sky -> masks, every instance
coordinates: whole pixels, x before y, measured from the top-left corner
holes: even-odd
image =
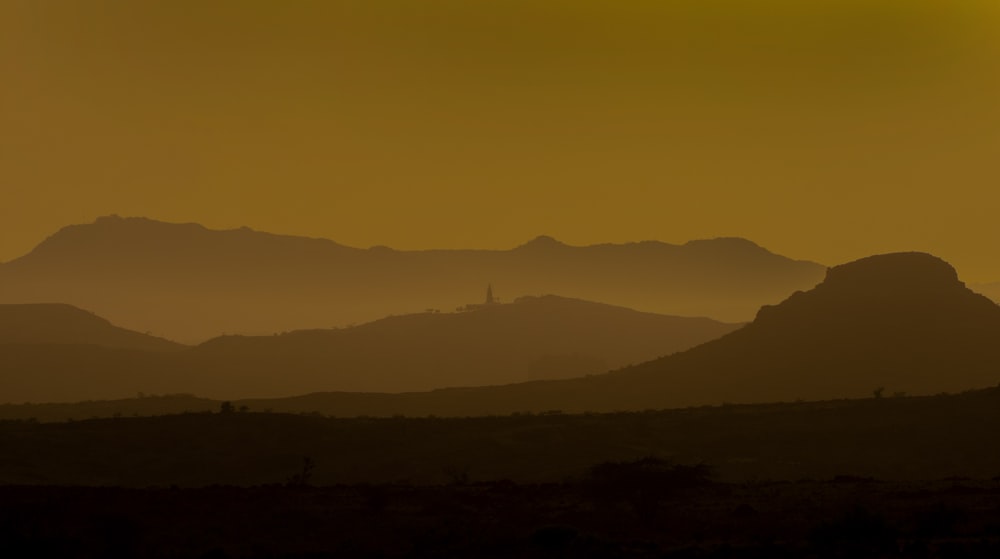
[[[387,245],[396,248],[511,248],[543,233],[575,245],[655,239],[678,244],[697,237],[742,236],[781,254],[831,265],[880,252],[921,249],[951,261],[966,281],[1000,281],[998,209],[1000,205],[1000,4],[994,0],[513,0],[135,1],[0,0],[0,262],[16,258],[62,226],[112,214],[329,238],[349,246]]]

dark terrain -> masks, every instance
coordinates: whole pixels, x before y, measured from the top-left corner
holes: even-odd
[[[1000,555],[1000,484],[996,481],[946,480],[919,483],[878,481],[845,477],[822,481],[714,483],[676,477],[669,469],[639,476],[647,485],[637,486],[636,478],[595,476],[572,482],[537,484],[494,482],[420,486],[401,484],[314,487],[279,485],[246,488],[219,486],[196,489],[160,488],[0,487],[0,552],[6,557],[180,557],[188,558],[505,557],[779,558],[787,557],[992,559]],[[628,464],[624,470],[642,470],[646,464]]]
[[[345,419],[233,411],[144,418],[118,418],[50,424],[1,422],[0,551],[4,557],[713,557],[818,557],[993,558],[1000,550],[1000,449],[990,441],[1000,425],[1000,388],[949,396],[689,409],[641,413],[455,418]]]
[[[311,477],[316,484],[409,482],[423,484],[445,483],[458,474],[472,481],[552,482],[579,475],[594,464],[607,461],[627,461],[653,455],[687,464],[710,463],[721,481],[823,479],[846,474],[890,480],[922,480],[958,476],[982,479],[1000,475],[1000,445],[991,444],[993,434],[1000,429],[1000,389],[993,388],[959,394],[928,397],[887,397],[821,402],[724,406],[609,414],[535,414],[466,418],[332,418],[314,414],[267,413],[261,409],[241,410],[241,404],[220,404],[215,411],[150,417],[117,417],[44,424],[26,420],[0,422],[0,483],[144,486],[149,485],[202,486],[216,484],[253,485],[279,483],[298,472],[306,456],[317,466]]]

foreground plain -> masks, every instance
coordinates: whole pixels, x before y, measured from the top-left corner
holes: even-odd
[[[1000,426],[1000,388],[949,395],[757,405],[737,405],[611,414],[528,414],[467,418],[334,418],[315,414],[263,413],[221,404],[218,411],[143,417],[118,417],[50,423],[7,419],[0,427],[0,557],[130,557],[257,558],[401,557],[934,558],[996,558],[1000,552],[1000,448],[991,441]]]
[[[946,480],[926,482],[888,482],[844,477],[823,481],[729,484],[690,479],[672,482],[668,470],[657,484],[655,475],[637,476],[593,477],[574,482],[539,484],[501,482],[431,486],[392,485],[342,485],[327,487],[276,485],[246,488],[219,486],[197,489],[158,488],[0,487],[0,549],[6,557],[193,557],[216,558],[450,557],[594,557],[757,558],[808,557],[996,558],[1000,553],[1000,482],[989,480]]]
[[[306,457],[314,464],[313,481],[318,484],[406,482],[420,484],[446,483],[459,472],[468,481],[512,480],[527,483],[561,481],[581,474],[593,464],[609,461],[635,460],[650,454],[682,463],[711,463],[722,481],[828,478],[843,474],[894,480],[936,479],[953,476],[988,478],[1000,475],[1000,446],[993,444],[993,435],[1000,430],[1000,389],[992,388],[959,394],[928,397],[889,397],[819,402],[721,406],[609,414],[535,414],[466,418],[335,418],[314,414],[265,413],[258,411],[203,412],[151,417],[125,417],[45,423],[22,420],[0,422],[0,483],[143,486],[156,485],[203,486],[215,484],[251,485],[279,483],[298,472]]]

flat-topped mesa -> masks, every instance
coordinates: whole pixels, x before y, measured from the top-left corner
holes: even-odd
[[[959,279],[956,270],[947,262],[935,256],[920,252],[902,252],[871,256],[830,268],[823,282],[809,292],[797,292],[778,305],[765,305],[758,311],[755,322],[798,320],[882,321],[891,319],[885,313],[887,308],[893,308],[892,313],[925,311],[932,306],[949,316],[959,309],[979,315],[993,315],[996,307],[986,298],[971,291]]]
[[[825,279],[818,287],[825,290],[838,289],[869,292],[888,292],[962,289],[966,285],[959,280],[956,270],[948,263],[937,257],[923,252],[900,252],[871,256],[830,268]]]

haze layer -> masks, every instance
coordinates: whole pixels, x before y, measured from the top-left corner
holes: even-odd
[[[66,2],[4,2],[0,10],[0,223],[0,261],[19,257],[58,227],[112,213],[326,237],[351,246],[389,245],[398,248],[508,248],[541,233],[574,245],[654,239],[677,243],[693,238],[742,236],[791,257],[835,264],[878,252],[922,249],[948,259],[973,283],[1000,279],[1000,264],[985,253],[996,236],[992,215],[1000,200],[996,154],[1000,146],[1000,11],[995,0],[754,1],[461,1],[199,2],[185,0],[166,3],[111,2],[98,9]]]

